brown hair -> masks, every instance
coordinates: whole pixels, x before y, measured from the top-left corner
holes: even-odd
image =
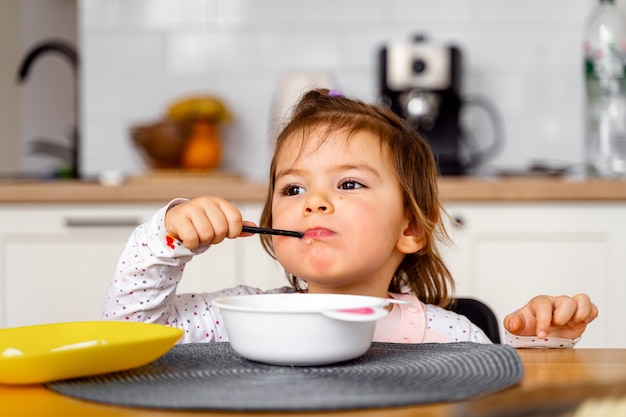
[[[274,194],[277,156],[285,143],[297,133],[301,133],[304,139],[307,129],[324,127],[328,130],[343,130],[349,135],[364,131],[372,134],[380,139],[381,145],[388,147],[403,196],[405,210],[413,220],[415,226],[423,235],[423,246],[417,253],[407,254],[399,266],[389,286],[389,292],[411,292],[425,303],[446,306],[450,301],[454,285],[451,275],[443,262],[436,246],[438,240],[449,242],[448,236],[440,220],[443,210],[438,196],[437,167],[429,146],[421,136],[406,125],[404,121],[387,108],[368,104],[320,89],[308,92],[296,106],[291,119],[277,137],[274,156],[270,168],[268,192],[260,222],[263,227],[272,227],[272,198]],[[261,236],[262,243],[266,251],[275,258],[271,237]],[[304,290],[302,280],[288,273],[289,282],[298,290]]]

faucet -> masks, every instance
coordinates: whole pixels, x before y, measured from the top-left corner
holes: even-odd
[[[77,95],[78,88],[77,75],[79,64],[78,55],[75,48],[67,43],[62,41],[47,41],[34,46],[25,56],[20,65],[18,73],[18,83],[23,83],[27,78],[30,70],[34,62],[42,55],[48,53],[58,53],[67,58],[75,75],[74,87],[75,89],[75,97],[74,110],[76,118],[71,134],[69,147],[59,145],[46,139],[37,139],[33,141],[32,153],[40,153],[55,156],[69,162],[68,171],[60,176],[67,176],[71,178],[80,178],[79,161],[79,131],[77,126],[78,122]]]

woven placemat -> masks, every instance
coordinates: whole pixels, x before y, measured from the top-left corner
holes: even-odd
[[[166,409],[241,411],[314,411],[371,408],[423,404],[437,402],[462,400],[504,389],[518,382],[523,374],[523,366],[515,350],[508,346],[467,343],[426,344],[408,344],[374,343],[366,353],[357,359],[327,366],[305,367],[274,366],[243,359],[234,352],[228,343],[178,345],[156,361],[132,370],[98,376],[59,381],[47,384],[48,388],[62,394],[86,400],[125,406]]]

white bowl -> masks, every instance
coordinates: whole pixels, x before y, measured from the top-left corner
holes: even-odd
[[[394,300],[375,297],[336,294],[260,294],[217,298],[212,302],[220,309],[231,347],[241,356],[253,360],[276,365],[303,366],[330,364],[355,358],[366,352],[371,345],[377,320],[389,314],[385,307]]]

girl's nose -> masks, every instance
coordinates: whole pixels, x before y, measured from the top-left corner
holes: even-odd
[[[303,209],[305,214],[309,214],[317,212],[326,213],[332,211],[332,206],[330,202],[319,193],[313,193],[309,195],[306,201]]]

